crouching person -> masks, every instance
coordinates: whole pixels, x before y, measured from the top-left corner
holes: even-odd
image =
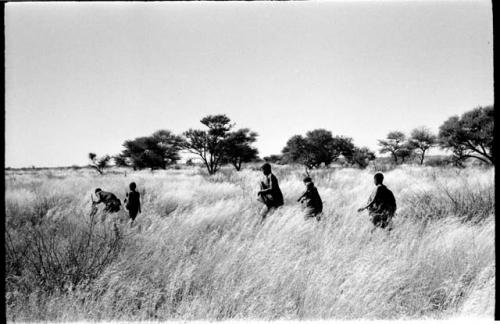
[[[320,196],[317,189],[312,181],[311,177],[307,177],[303,179],[303,181],[306,187],[306,191],[301,195],[297,201],[305,205],[305,210],[304,217],[306,220],[312,218],[316,218],[317,221],[320,221],[323,208],[323,204]]]
[[[115,213],[119,211],[120,209],[121,203],[119,199],[112,193],[103,191],[99,188],[98,187],[95,191],[96,197],[97,195],[98,201],[93,201],[93,205],[98,205],[96,204],[104,203],[105,205],[104,211],[110,213]]]
[[[265,205],[261,211],[260,216],[262,217],[261,221],[263,221],[266,217],[269,212],[283,205],[284,203],[283,196],[281,191],[279,187],[278,181],[275,175],[271,171],[271,166],[269,163],[265,163],[261,168],[265,177],[265,181],[261,183],[260,190],[258,193],[258,200]]]

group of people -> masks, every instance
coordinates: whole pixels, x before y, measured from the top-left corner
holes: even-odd
[[[140,193],[136,191],[136,183],[132,181],[129,185],[130,191],[126,193],[126,197],[124,201],[125,207],[129,213],[129,218],[132,226],[137,216],[141,212]],[[105,212],[112,213],[118,212],[120,210],[121,202],[119,198],[114,194],[110,192],[104,192],[100,187],[94,190],[98,200],[91,202],[94,206],[101,203],[105,204],[104,210]]]
[[[384,177],[382,173],[376,173],[374,176],[374,183],[376,187],[369,199],[366,205],[358,209],[358,213],[368,209],[371,222],[376,227],[391,229],[392,219],[396,211],[396,201],[392,191],[387,188],[383,183]],[[262,222],[270,212],[284,205],[283,195],[279,186],[278,180],[271,170],[271,165],[268,163],[264,163],[261,168],[266,180],[261,182],[258,194],[258,200],[265,205],[260,212]],[[311,178],[308,176],[303,179],[305,187],[305,192],[296,200],[303,205],[304,211],[304,218],[309,219],[314,218],[320,222],[323,209],[322,200]],[[136,190],[136,184],[133,182],[129,184],[130,192],[127,193],[124,201],[125,207],[128,211],[131,224],[134,223],[138,213],[141,213],[140,194]],[[102,191],[99,187],[94,191],[99,200],[92,203],[95,205],[101,203],[105,204],[104,211],[112,213],[120,211],[121,202],[113,193]]]
[[[382,173],[376,173],[374,177],[374,183],[376,187],[370,196],[367,205],[358,209],[358,213],[368,209],[370,218],[375,227],[386,228],[391,229],[390,225],[396,211],[396,201],[392,191],[387,188],[383,183],[384,178]],[[259,200],[265,205],[261,212],[262,220],[264,220],[266,216],[270,211],[280,207],[284,204],[283,196],[279,187],[278,180],[271,170],[271,164],[265,163],[261,168],[265,177],[265,181],[261,183],[261,187],[258,193]],[[315,218],[320,222],[323,209],[323,204],[317,189],[309,176],[302,179],[307,190],[296,200],[304,205],[304,219]]]

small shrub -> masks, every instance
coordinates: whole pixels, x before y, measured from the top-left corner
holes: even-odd
[[[7,280],[6,285],[7,291],[14,292],[21,292],[25,297],[40,289],[46,294],[50,294],[68,289],[84,283],[89,283],[94,279],[110,264],[116,259],[122,246],[123,237],[117,227],[97,222],[97,217],[93,216],[81,222],[70,221],[66,217],[57,222],[45,221],[35,225],[28,223],[17,229],[7,227],[5,244],[6,254],[5,259]]]

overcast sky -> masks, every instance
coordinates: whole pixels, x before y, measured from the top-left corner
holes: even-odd
[[[5,10],[6,82],[6,167],[85,165],[89,151],[99,155],[119,153],[125,140],[150,134],[159,129],[169,129],[178,134],[190,128],[201,128],[200,119],[208,114],[226,114],[240,127],[248,127],[260,134],[256,145],[262,156],[279,153],[289,137],[317,128],[326,128],[334,134],[353,137],[355,144],[377,150],[377,141],[393,130],[409,131],[424,124],[436,133],[443,120],[478,106],[493,104],[492,4],[488,1],[348,2],[277,2],[75,3],[8,3]]]

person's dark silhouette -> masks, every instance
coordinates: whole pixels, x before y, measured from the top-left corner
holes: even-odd
[[[136,186],[135,182],[133,182],[129,184],[130,193],[129,191],[126,195],[126,199],[124,200],[125,206],[125,208],[129,211],[129,215],[132,225],[135,221],[135,219],[138,213],[141,213],[140,194],[140,193],[136,191]]]
[[[307,218],[315,217],[318,221],[322,218],[320,215],[323,209],[323,204],[320,196],[317,189],[312,181],[311,177],[307,177],[303,179],[303,181],[306,187],[306,191],[301,195],[297,201],[301,203],[305,203],[305,212],[304,216],[306,220]]]
[[[395,198],[391,190],[388,189],[383,183],[384,177],[382,173],[378,173],[374,175],[374,184],[376,185],[376,189],[373,192],[370,197],[367,205],[359,209],[358,208],[358,212],[368,209],[370,218],[375,227],[386,228],[391,229],[392,217],[393,219],[397,207]]]
[[[104,203],[105,205],[104,211],[107,212],[111,213],[118,212],[120,209],[121,203],[119,199],[112,193],[103,191],[99,188],[97,188],[96,190],[95,188],[95,193],[98,198],[98,201],[93,202],[93,205],[96,205],[100,203]]]
[[[263,221],[270,211],[283,205],[283,196],[281,191],[279,187],[278,181],[275,175],[271,171],[271,165],[268,163],[264,163],[261,168],[265,177],[265,181],[261,182],[260,190],[258,193],[258,200],[265,204],[265,205],[260,213]]]

